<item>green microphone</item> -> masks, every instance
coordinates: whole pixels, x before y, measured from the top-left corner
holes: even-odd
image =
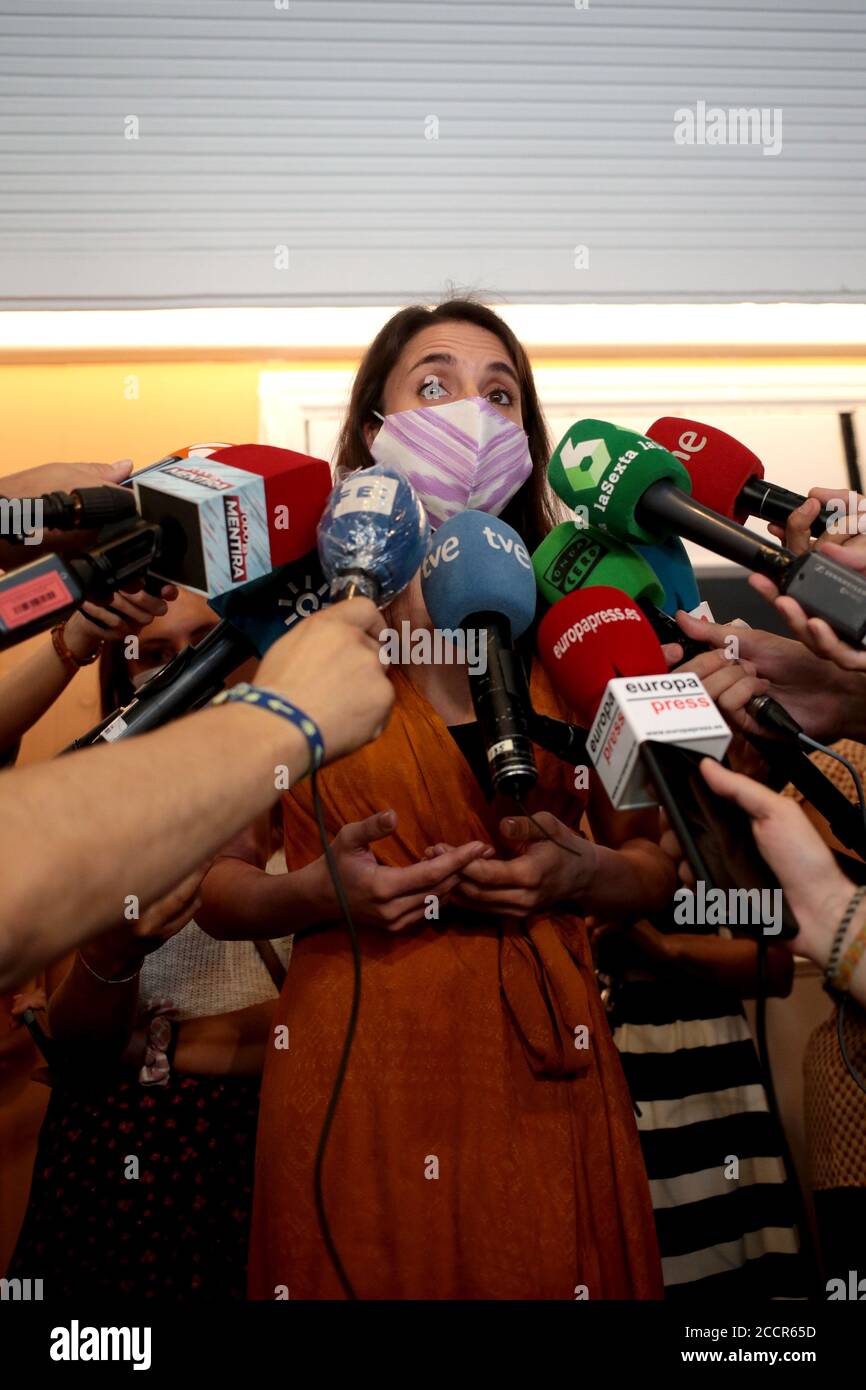
[[[608,586],[620,589],[636,600],[645,602],[657,608],[664,602],[664,588],[649,563],[631,547],[618,542],[593,526],[584,527],[571,522],[564,522],[551,531],[533,553],[532,562],[539,593],[549,604],[554,604],[573,590],[588,586]]]
[[[634,431],[590,418],[573,424],[556,447],[549,464],[548,479],[553,491],[570,507],[578,510],[587,526],[600,526],[621,541],[643,544],[658,544],[670,535],[672,529],[646,513],[640,506],[646,492],[655,483],[665,480],[685,494],[691,494],[692,483],[688,471],[680,461],[653,440]]]

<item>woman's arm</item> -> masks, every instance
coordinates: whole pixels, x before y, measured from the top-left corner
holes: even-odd
[[[12,669],[0,683],[0,752],[6,751],[37,722],[56,700],[77,673],[76,665],[59,655],[52,640],[45,640],[30,658]],[[118,641],[142,628],[167,611],[167,602],[178,596],[173,585],[164,585],[161,598],[141,592],[134,595],[119,593],[114,596],[110,608],[88,603],[70,616],[63,627],[62,641],[76,663],[88,664],[105,640]]]
[[[729,938],[693,933],[663,933],[647,921],[640,921],[620,933],[621,939],[635,947],[640,956],[665,969],[684,973],[734,991],[742,998],[755,998],[758,992],[758,946],[753,939],[742,937]],[[766,993],[773,997],[787,997],[792,990],[794,964],[792,956],[785,946],[769,943],[766,955]],[[608,928],[602,928],[594,934],[594,944],[606,935]]]
[[[105,954],[98,941],[90,943],[75,955],[64,978],[49,999],[48,1020],[50,1036],[81,1058],[98,1062],[114,1061],[123,1053],[133,1029],[138,1007],[138,973],[133,965],[131,980],[117,972],[120,983],[105,984],[96,979],[93,970],[105,980],[118,971],[117,959]],[[87,968],[82,956],[86,957],[91,969]]]
[[[587,820],[595,842],[596,860],[593,876],[580,897],[583,913],[604,918],[651,914],[664,908],[670,900],[677,885],[676,872],[672,873],[669,858],[658,846],[659,830],[658,815],[656,809],[623,812],[615,811],[597,776],[591,775]]]
[[[271,849],[269,817],[265,814],[238,834],[221,849],[202,885],[202,904],[197,916],[198,924],[212,937],[225,940],[279,938],[325,918],[333,909],[322,878],[323,861],[317,860],[301,869],[285,873],[271,874],[264,871]]]

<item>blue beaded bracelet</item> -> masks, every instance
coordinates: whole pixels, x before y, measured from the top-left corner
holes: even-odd
[[[260,706],[282,717],[299,729],[304,735],[309,746],[311,758],[309,770],[318,768],[324,760],[324,742],[318,726],[306,713],[278,694],[242,681],[217,695],[212,702],[213,707],[228,702],[238,702]]]

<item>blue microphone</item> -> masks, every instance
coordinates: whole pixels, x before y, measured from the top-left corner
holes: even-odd
[[[446,632],[475,630],[479,636],[477,669],[469,671],[470,692],[484,744],[493,789],[521,802],[538,778],[529,730],[525,677],[512,642],[527,630],[535,614],[536,584],[530,556],[520,536],[499,518],[473,509],[454,516],[437,529],[421,568],[422,597],[435,627]]]
[[[417,571],[427,550],[430,529],[425,510],[410,482],[395,470],[378,465],[348,474],[334,489],[326,505],[318,526],[318,549],[324,574],[329,582],[331,600],[338,601],[358,595],[369,597],[380,607],[388,603],[407,586]]]
[[[672,536],[663,542],[653,545],[635,545],[634,548],[649,564],[664,588],[664,599],[660,606],[662,611],[672,616],[680,609],[690,612],[700,604],[701,600],[694,572],[683,543],[677,536]]]
[[[278,639],[304,619],[330,604],[329,584],[324,574],[317,550],[312,550],[297,560],[280,567],[269,575],[209,601],[209,606],[249,640],[258,655],[262,657]]]

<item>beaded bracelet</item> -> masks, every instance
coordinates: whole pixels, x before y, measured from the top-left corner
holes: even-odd
[[[259,706],[281,716],[301,731],[306,739],[310,750],[310,769],[319,768],[324,758],[324,742],[317,724],[303,711],[280,695],[245,682],[241,682],[217,695],[212,702],[213,707],[228,702],[239,702]]]
[[[825,989],[836,993],[843,992],[847,985],[842,986],[840,978],[841,974],[839,963],[842,947],[846,934],[857,908],[866,894],[866,885],[861,885],[853,893],[837,929],[833,941],[824,978]],[[848,966],[846,980],[849,980],[863,947],[861,944],[853,963],[848,967],[849,959],[863,936],[862,931],[846,955],[844,965]]]
[[[866,949],[866,924],[864,924],[845,954],[837,970],[835,980],[835,987],[839,992],[847,993],[850,987],[851,979]]]

